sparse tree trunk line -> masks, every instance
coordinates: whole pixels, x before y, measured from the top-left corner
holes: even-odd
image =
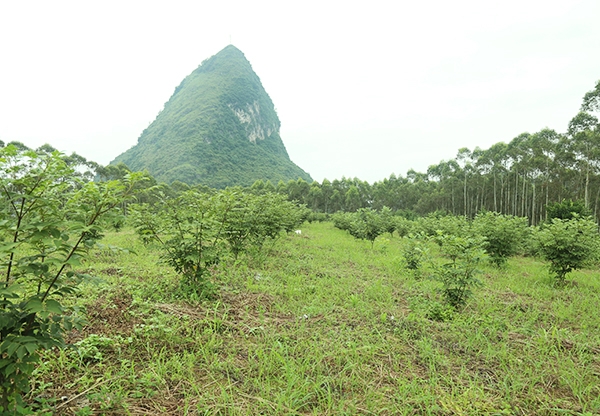
[[[441,211],[470,218],[483,210],[518,216],[527,217],[533,226],[547,219],[545,207],[550,203],[559,202],[565,199],[582,200],[598,222],[600,214],[600,138],[598,134],[587,134],[587,140],[598,140],[598,150],[593,152],[589,146],[581,150],[575,136],[560,134],[548,128],[534,134],[523,133],[507,144],[499,143],[486,150],[461,148],[456,159],[430,166],[426,173],[420,173],[410,169],[405,176],[392,174],[389,178],[370,184],[357,178],[343,178],[338,180],[308,183],[301,179],[277,184],[277,192],[287,194],[288,198],[305,204],[315,211],[329,214],[341,211],[352,212],[362,208],[380,209],[385,206],[408,215],[425,215],[432,212]]]

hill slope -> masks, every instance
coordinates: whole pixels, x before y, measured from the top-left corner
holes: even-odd
[[[250,185],[258,179],[269,180],[275,184],[279,181],[302,178],[308,181],[312,181],[309,175],[291,161],[279,134],[280,123],[273,104],[243,53],[233,45],[229,45],[217,54],[206,60],[194,71],[183,80],[152,124],[141,134],[136,145],[114,159],[111,164],[122,162],[133,170],[147,169],[157,180],[170,183],[176,180],[190,184],[202,184],[218,188],[234,185]]]

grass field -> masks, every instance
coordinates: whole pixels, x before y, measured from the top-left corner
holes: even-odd
[[[328,223],[305,225],[301,235],[284,236],[272,246],[269,256],[219,264],[212,274],[220,289],[215,300],[194,302],[177,298],[178,275],[160,263],[157,248],[143,246],[131,230],[108,234],[103,243],[131,249],[137,254],[102,249],[94,251],[86,270],[102,280],[83,287],[78,303],[86,308],[89,324],[84,331],[71,334],[70,342],[79,344],[79,349],[45,352],[28,401],[48,410],[49,414],[108,415],[589,415],[600,414],[600,271],[586,270],[569,274],[567,287],[555,288],[544,263],[532,258],[513,258],[503,271],[485,264],[480,275],[483,284],[464,310],[458,314],[442,307],[438,283],[428,277],[431,266],[427,264],[417,277],[403,266],[403,238],[379,236],[374,245],[355,239]],[[430,255],[435,262],[437,252],[432,245]]]

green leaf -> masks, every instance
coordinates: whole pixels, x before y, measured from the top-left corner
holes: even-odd
[[[5,351],[8,357],[12,356],[15,351],[19,348],[20,344],[13,339],[11,343],[10,340]]]
[[[66,264],[76,267],[82,266],[81,259],[79,256],[73,256],[68,260],[67,259]]]
[[[27,302],[26,306],[26,310],[32,313],[36,313],[42,311],[44,308],[42,302],[38,299],[31,299]]]
[[[16,350],[16,354],[18,358],[18,359],[22,359],[27,353],[28,352],[25,346],[23,345],[22,345]]]
[[[10,253],[14,251],[19,245],[20,243],[16,242],[18,243],[5,243],[0,245],[0,252],[6,253]]]
[[[33,343],[27,343],[29,344],[25,344],[24,346],[27,350],[29,354],[33,354],[37,349],[37,344]]]
[[[16,364],[13,362],[12,362],[8,365],[7,365],[3,372],[3,375],[8,376],[12,375],[16,370]]]
[[[64,310],[61,304],[57,301],[53,299],[48,299],[46,302],[46,309],[51,312],[58,314],[62,314]]]

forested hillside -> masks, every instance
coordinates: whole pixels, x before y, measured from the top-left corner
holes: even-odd
[[[258,179],[275,181],[301,178],[311,182],[310,176],[291,161],[279,133],[280,123],[272,101],[241,51],[230,45],[206,61],[182,81],[155,120],[139,137],[138,144],[113,160],[111,164],[124,163],[133,170],[148,170],[158,181],[169,183],[177,181],[189,184],[201,184],[216,188],[237,185],[250,185]]]

